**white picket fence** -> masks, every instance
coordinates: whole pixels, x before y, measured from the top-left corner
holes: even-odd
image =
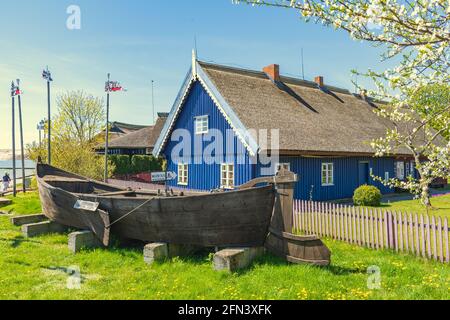
[[[322,237],[327,237],[374,249],[389,248],[399,252],[408,252],[427,259],[432,259],[448,264],[450,260],[449,247],[449,226],[447,218],[379,209],[373,209],[310,201],[294,200],[294,230],[301,233],[310,234],[315,234]]]

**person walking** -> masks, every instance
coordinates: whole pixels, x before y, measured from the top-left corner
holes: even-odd
[[[11,180],[11,179],[8,173],[5,173],[5,174],[2,179],[2,192],[6,192],[8,190]]]

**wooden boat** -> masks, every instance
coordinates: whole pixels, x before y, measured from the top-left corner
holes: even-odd
[[[173,192],[163,193],[156,191],[131,190],[117,187],[70,173],[38,162],[37,169],[37,181],[44,214],[51,220],[70,227],[91,230],[107,247],[111,233],[121,238],[133,239],[148,242],[160,242],[208,247],[240,247],[247,246],[256,247],[265,246],[267,250],[293,263],[306,263],[318,265],[328,265],[330,261],[330,251],[317,236],[300,236],[292,234],[293,208],[293,191],[297,176],[291,172],[283,169],[274,177],[263,177],[252,180],[233,191],[210,193]]]
[[[51,220],[70,227],[92,230],[104,245],[108,245],[110,232],[118,237],[139,240],[147,242],[162,242],[203,246],[262,246],[266,238],[274,204],[275,192],[272,185],[252,188],[245,188],[235,191],[211,193],[197,193],[175,192],[166,194],[149,191],[128,190],[92,180],[40,163],[37,166],[37,181],[44,214]],[[74,207],[80,200],[95,204],[93,209],[79,208]]]

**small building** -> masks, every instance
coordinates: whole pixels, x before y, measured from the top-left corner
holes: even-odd
[[[199,61],[195,57],[153,151],[153,155],[167,158],[168,170],[178,173],[177,179],[169,182],[170,186],[202,190],[220,188],[231,189],[256,177],[273,174],[283,165],[299,175],[295,190],[295,199],[329,200],[350,198],[357,187],[364,184],[376,185],[384,194],[394,191],[374,179],[372,174],[386,180],[400,174],[405,178],[416,173],[407,152],[400,156],[376,158],[370,140],[384,136],[391,123],[375,114],[376,103],[364,94],[352,94],[347,90],[328,85],[321,75],[311,82],[280,75],[278,65],[271,65],[260,71],[254,71],[207,63]],[[278,153],[277,164],[266,159]],[[211,145],[219,136],[222,141],[211,150]],[[206,151],[216,161],[209,161],[204,156]],[[274,139],[279,143],[272,147]],[[272,134],[264,137],[266,131]]]
[[[116,155],[151,155],[155,144],[158,138],[168,116],[168,113],[157,113],[158,116],[154,125],[150,126],[145,126],[127,125],[127,129],[119,123],[114,122],[112,128],[116,129],[116,134],[120,130],[121,132],[125,131],[125,134],[121,134],[117,137],[110,140],[108,147],[108,153]],[[97,153],[104,153],[104,146],[97,149]],[[139,128],[139,129],[134,130],[131,128]]]
[[[112,140],[120,137],[133,132],[146,128],[148,126],[142,125],[138,125],[120,122],[115,121],[110,123],[109,134],[110,132],[110,139]],[[105,136],[105,131],[103,130],[101,134]]]

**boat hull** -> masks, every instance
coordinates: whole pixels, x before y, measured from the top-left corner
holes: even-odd
[[[187,244],[199,246],[262,246],[267,236],[275,199],[275,192],[272,186],[259,187],[227,192],[211,193],[188,196],[148,196],[144,197],[128,196],[106,196],[90,193],[74,193],[82,191],[90,192],[93,184],[97,188],[103,188],[107,191],[117,191],[124,190],[89,180],[62,171],[52,167],[40,164],[38,168],[38,185],[44,213],[49,219],[72,227],[92,230],[105,244],[110,232],[118,237],[139,240],[147,242],[164,242],[178,244]],[[99,203],[99,210],[92,212],[74,209],[74,205],[78,199]],[[53,182],[45,181],[46,174],[56,175],[64,173],[65,177]]]

